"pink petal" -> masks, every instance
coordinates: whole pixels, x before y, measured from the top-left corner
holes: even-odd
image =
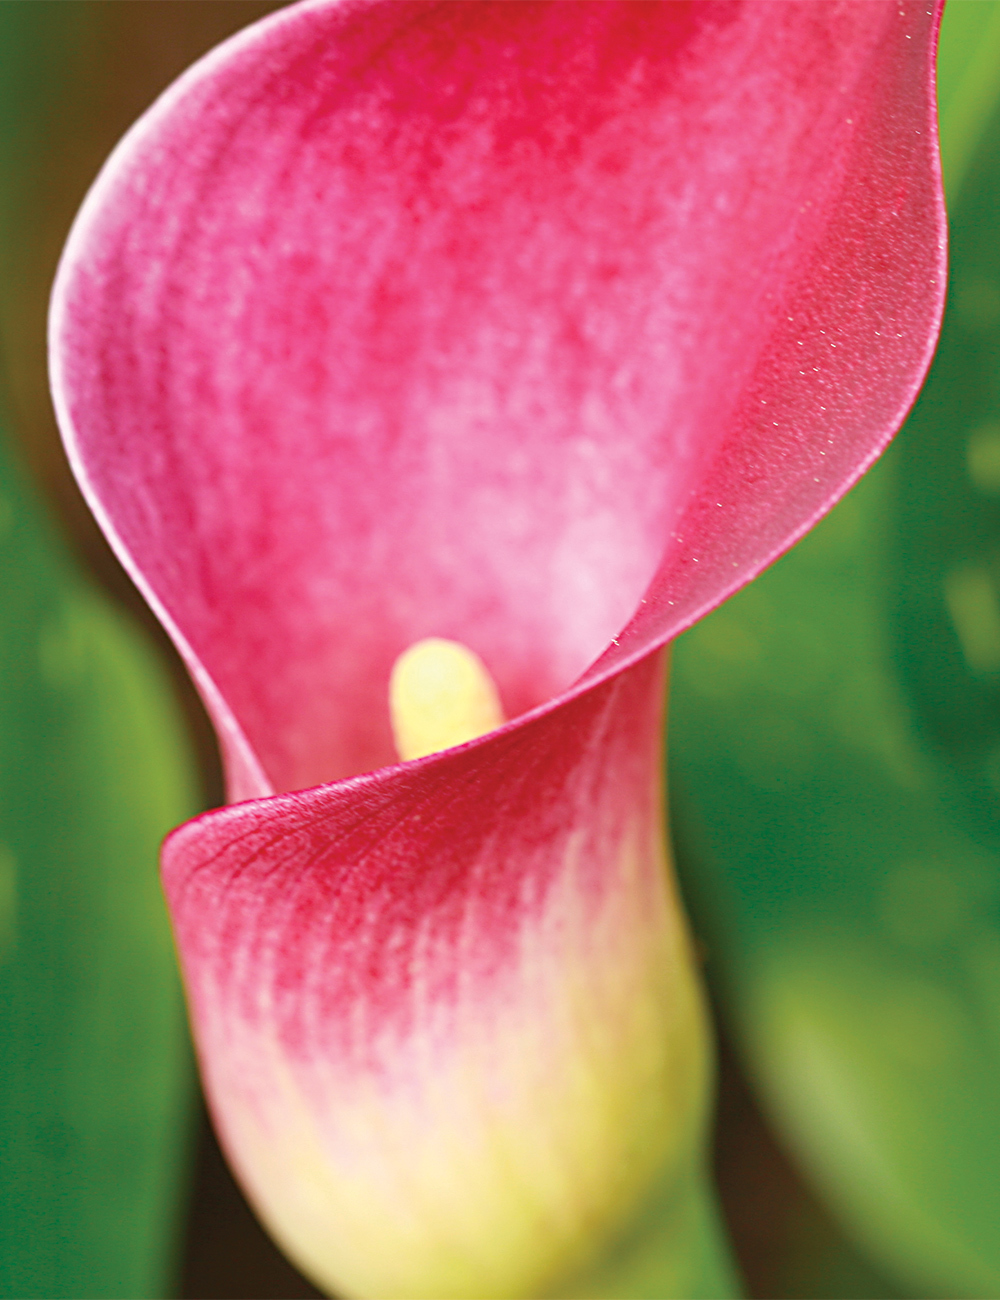
[[[323,1285],[355,1295],[493,1297],[544,1293],[613,1238],[658,1178],[683,1183],[703,1141],[708,1075],[704,1020],[682,915],[664,870],[660,767],[663,664],[657,654],[564,706],[481,744],[345,783],[231,807],[184,826],[166,842],[164,876],[186,974],[205,1080],[223,1140],[262,1216],[295,1260]]]
[[[627,624],[602,673],[665,642],[786,547],[857,477],[900,423],[929,361],[943,294],[943,228],[931,83],[932,5],[714,3],[676,4],[303,4],[251,29],[190,70],[128,135],[93,190],[67,248],[53,303],[54,388],[70,452],[89,497],[128,566],[185,650],[225,739],[236,794],[305,787],[393,761],[384,690],[394,656],[424,634],[454,637],[480,653],[498,681],[509,717],[544,703],[569,687]]]
[[[56,284],[52,331],[56,404],[78,476],[121,556],[188,658],[224,742],[232,797],[270,796],[209,814],[174,834],[163,859],[206,1080],[232,1158],[278,1237],[317,1278],[359,1294],[534,1294],[608,1244],[657,1178],[682,1180],[701,1147],[707,1064],[699,997],[660,844],[658,648],[788,546],[866,467],[901,421],[928,364],[942,303],[944,236],[930,71],[937,7],[907,3],[371,4],[346,1],[288,9],[224,46],[182,78],[121,144],[82,210]],[[456,637],[483,656],[515,721],[469,746],[394,766],[385,693],[394,656],[423,635]]]

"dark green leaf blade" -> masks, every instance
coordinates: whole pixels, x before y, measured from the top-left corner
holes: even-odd
[[[36,506],[4,453],[0,466],[0,585],[4,606],[0,640],[0,1017],[4,1047],[0,1086],[0,1154],[3,1194],[0,1216],[0,1295],[23,1297],[129,1297],[162,1295],[169,1289],[175,1261],[179,1182],[186,1162],[192,1077],[174,956],[157,877],[158,844],[164,833],[195,809],[188,757],[162,674],[138,634],[77,578],[50,538]]]

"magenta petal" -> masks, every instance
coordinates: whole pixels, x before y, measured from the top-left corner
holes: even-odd
[[[307,4],[281,13],[222,47],[183,77],[124,140],[89,197],[67,249],[53,304],[54,389],[74,464],[120,554],[186,650],[227,744],[233,790],[246,794],[304,787],[392,762],[384,686],[395,655],[424,634],[458,638],[484,657],[512,717],[563,692],[628,624],[604,670],[662,644],[785,548],[856,478],[900,423],[929,361],[943,294],[943,233],[931,76],[933,5],[713,3]]]
[[[303,1267],[329,1287],[359,1295],[496,1297],[542,1293],[612,1238],[657,1178],[682,1179],[703,1138],[708,1073],[701,1006],[682,917],[665,872],[660,785],[662,662],[655,655],[559,709],[485,742],[393,771],[214,812],[176,831],[165,847],[165,881],[186,973],[205,1079],[224,1142],[264,1219]]]
[[[232,798],[252,799],[182,827],[165,847],[165,871],[208,1089],[231,1155],[270,1224],[313,1275],[356,1294],[534,1294],[608,1243],[656,1179],[680,1174],[701,1142],[707,1066],[699,997],[677,903],[662,867],[657,649],[793,542],[860,474],[901,422],[928,364],[942,304],[944,235],[931,78],[937,6],[906,3],[342,3],[287,9],[217,50],[170,89],[117,149],[82,210],[59,273],[52,312],[53,390],[70,453],[87,496],[123,559],[187,657],[224,743]],[[394,657],[427,634],[462,640],[487,662],[514,722],[469,746],[394,766],[385,689]]]

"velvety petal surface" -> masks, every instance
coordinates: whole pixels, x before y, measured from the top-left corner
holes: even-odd
[[[661,644],[789,544],[880,450],[911,401],[927,362],[942,297],[943,236],[931,85],[932,4],[709,3],[683,4],[307,4],[282,13],[222,47],[178,82],[124,140],[92,192],[67,248],[53,315],[55,394],[78,473],[127,564],[187,650],[226,743],[235,794],[299,788],[382,766],[393,758],[384,691],[394,656],[423,635],[453,636],[484,658],[513,717],[565,691],[628,624],[602,671]]]
[[[164,862],[167,891],[186,970],[205,1076],[224,1140],[265,1219],[304,1268],[331,1288],[362,1296],[536,1296],[587,1263],[621,1232],[658,1180],[684,1185],[703,1141],[708,1075],[702,1008],[682,916],[665,871],[659,774],[663,664],[653,655],[628,672],[519,729],[394,771],[230,808],[184,826],[168,841]]]
[[[614,1241],[655,1185],[681,1187],[700,1157],[708,1071],[701,1004],[681,916],[663,860],[659,780],[660,646],[791,543],[863,470],[899,424],[928,363],[943,292],[943,234],[932,103],[933,5],[714,3],[678,4],[304,3],[218,49],[171,89],[119,146],[83,208],[56,284],[52,325],[55,398],[75,468],[114,545],[187,656],[224,742],[231,797],[248,801],[189,823],[169,840],[163,861],[207,1084],[228,1149],[266,1220],[311,1274],[351,1295],[537,1295]],[[394,657],[424,635],[461,640],[487,663],[512,723],[470,745],[396,766],[385,698]]]

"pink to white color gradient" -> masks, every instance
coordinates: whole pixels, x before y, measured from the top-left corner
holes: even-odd
[[[114,547],[184,654],[218,728],[233,806],[203,815],[168,840],[163,863],[203,1068],[220,1131],[252,1197],[291,1253],[327,1285],[357,1295],[530,1295],[570,1274],[611,1242],[657,1179],[698,1157],[710,1070],[683,922],[663,862],[659,774],[659,650],[789,546],[857,479],[900,425],[930,361],[944,294],[944,231],[933,93],[935,4],[860,2],[532,3],[309,0],[246,30],[186,73],[127,135],[96,182],[68,242],[52,302],[52,372],[57,410],[77,477]],[[459,639],[487,663],[511,722],[471,744],[401,766],[393,753],[386,689],[395,656],[425,635]]]

